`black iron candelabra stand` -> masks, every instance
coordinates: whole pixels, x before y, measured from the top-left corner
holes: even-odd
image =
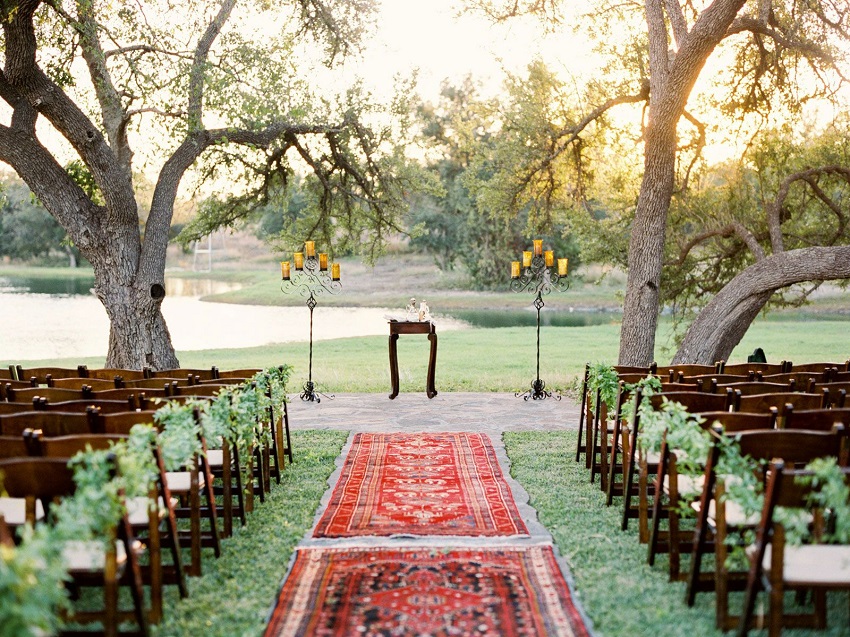
[[[306,304],[310,311],[309,363],[308,370],[308,379],[300,396],[301,400],[319,403],[322,397],[333,399],[334,395],[325,394],[316,390],[316,386],[312,379],[313,341],[313,312],[318,303],[316,296],[324,293],[335,294],[342,290],[342,285],[338,278],[327,271],[327,266],[321,268],[319,259],[314,256],[309,256],[303,259],[303,268],[296,268],[289,279],[285,274],[280,289],[285,293],[296,291],[306,298]]]
[[[517,392],[515,397],[521,397],[525,400],[542,400],[549,397],[553,397],[553,392],[546,390],[546,383],[540,378],[540,313],[545,304],[542,297],[553,290],[564,291],[569,288],[569,282],[565,273],[561,275],[551,266],[546,266],[546,260],[543,255],[532,256],[530,264],[522,269],[518,276],[513,276],[511,282],[511,289],[515,292],[524,292],[528,291],[537,292],[533,304],[537,311],[536,332],[536,376],[531,384],[531,388],[523,392]],[[554,397],[560,401],[561,395],[555,392]]]

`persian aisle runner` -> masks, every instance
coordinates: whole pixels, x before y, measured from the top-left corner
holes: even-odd
[[[527,531],[499,466],[493,446],[487,435],[478,433],[384,434],[357,433],[326,511],[314,531],[314,537],[337,538],[370,535],[419,535],[496,536],[527,535]]]
[[[340,538],[388,536],[389,547],[350,547],[352,539],[344,540],[346,547],[300,548],[272,612],[265,636],[427,636],[476,635],[496,637],[543,636],[586,637],[590,634],[573,600],[551,547],[532,543],[500,468],[489,436],[475,433],[397,434],[356,434],[328,506],[312,535],[316,538]],[[434,536],[444,539],[446,546],[410,547],[397,535]],[[516,537],[516,546],[485,547],[488,537]]]

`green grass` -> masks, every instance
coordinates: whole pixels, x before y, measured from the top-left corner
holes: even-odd
[[[616,637],[627,635],[662,637],[690,637],[719,636],[724,634],[714,628],[714,596],[710,593],[699,593],[694,609],[684,604],[685,584],[668,582],[666,556],[661,556],[651,569],[646,562],[646,546],[639,544],[635,520],[626,533],[620,530],[620,506],[606,507],[598,483],[591,485],[583,462],[575,463],[574,457],[577,432],[506,432],[503,436],[513,475],[530,494],[530,503],[537,511],[540,520],[551,533],[574,578],[578,599],[591,619],[597,635],[601,637]],[[783,633],[791,637],[834,637],[847,634],[848,614],[846,594],[831,595],[828,619],[829,629],[825,631],[788,630]],[[732,596],[732,612],[741,607],[740,593]],[[765,635],[764,631],[750,631],[753,637]]]
[[[189,578],[189,597],[181,601],[174,586],[166,587],[164,619],[160,626],[154,629],[154,635],[182,637],[189,635],[212,637],[256,636],[262,634],[268,614],[275,600],[295,546],[312,526],[316,509],[328,486],[327,480],[335,468],[335,462],[348,436],[348,432],[327,430],[298,430],[293,432],[294,463],[283,472],[280,486],[274,484],[264,504],[257,503],[246,527],[236,529],[233,536],[222,541],[222,556],[216,560],[210,552],[205,552],[202,578]]]
[[[535,329],[531,327],[496,328],[492,329],[474,328],[440,333],[438,323],[438,345],[436,383],[438,391],[514,391],[526,389],[535,375]],[[759,320],[754,324],[730,358],[730,362],[746,362],[746,356],[757,347],[764,348],[769,361],[790,360],[797,362],[826,361],[842,362],[850,356],[850,349],[845,345],[850,321],[781,321]],[[314,342],[313,378],[325,392],[383,392],[389,390],[388,337],[374,336]],[[618,355],[619,324],[613,324],[583,327],[544,327],[541,331],[541,376],[551,388],[563,389],[582,372],[585,361],[615,363]],[[201,368],[216,365],[223,370],[288,363],[294,366],[293,387],[300,385],[307,377],[308,343],[286,343],[245,349],[223,349],[177,352],[182,365]],[[429,344],[424,335],[401,336],[398,342],[401,391],[424,390]],[[82,359],[63,359],[12,361],[27,366],[50,365],[73,366],[83,363],[93,367],[104,366],[104,357]],[[661,336],[656,353],[658,362],[668,363],[673,353],[663,349],[669,338]],[[661,330],[668,330],[670,325],[664,321]]]

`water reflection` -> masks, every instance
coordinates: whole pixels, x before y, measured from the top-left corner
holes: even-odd
[[[475,327],[493,328],[523,326],[536,326],[537,315],[535,310],[456,310],[451,313],[453,317],[467,322]],[[540,313],[540,325],[562,327],[582,327],[607,324],[616,321],[619,317],[609,312],[591,312],[585,311],[573,312],[562,310],[544,309]]]
[[[90,294],[94,284],[94,276],[77,276],[69,278],[61,277],[32,277],[13,275],[1,275],[0,280],[0,292],[22,294],[40,294],[64,296],[85,296]],[[197,297],[217,294],[239,289],[242,285],[237,283],[204,279],[192,279],[176,277],[165,277],[166,296],[178,296]]]

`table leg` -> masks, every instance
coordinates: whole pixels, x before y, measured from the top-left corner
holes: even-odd
[[[397,343],[399,336],[398,334],[391,334],[389,337],[389,353],[390,371],[392,388],[392,392],[389,396],[389,399],[394,399],[399,393],[399,379],[397,355]]]
[[[433,398],[437,395],[437,391],[435,388],[435,372],[437,348],[437,337],[436,333],[429,333],[428,338],[431,344],[430,349],[426,393],[429,399]]]

